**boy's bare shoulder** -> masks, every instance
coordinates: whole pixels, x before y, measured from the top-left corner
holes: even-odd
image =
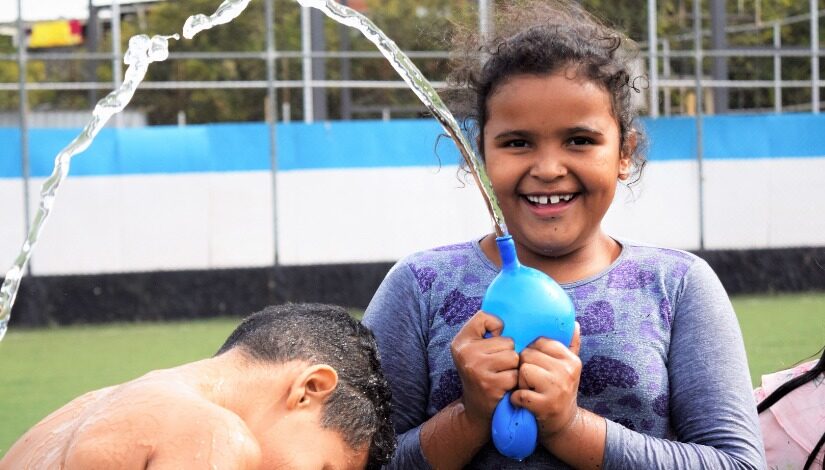
[[[177,409],[174,422],[166,423],[166,438],[158,444],[147,462],[147,468],[155,469],[174,468],[207,468],[258,469],[261,459],[261,450],[257,441],[243,420],[237,414],[206,400],[202,400]]]
[[[158,380],[138,380],[122,385],[94,415],[89,417],[66,454],[66,468],[185,468],[256,468],[261,455],[257,442],[240,417],[210,401],[185,384]]]

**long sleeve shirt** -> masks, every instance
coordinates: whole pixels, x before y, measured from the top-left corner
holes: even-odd
[[[657,468],[686,469],[702,468],[739,469],[765,468],[764,455],[742,338],[733,308],[717,276],[703,260],[687,252],[646,246],[623,241],[621,254],[605,271],[588,278],[562,286],[574,302],[581,329],[581,374],[577,404],[607,419],[607,429],[604,468],[628,469]],[[484,292],[499,270],[483,253],[477,241],[423,251],[399,261],[388,274],[370,304],[362,321],[376,336],[384,370],[393,391],[393,419],[400,444],[390,468],[428,468],[419,440],[421,424],[462,395],[461,383],[450,353],[451,341],[467,320],[479,310]],[[475,457],[469,468],[569,468],[542,447],[521,463],[502,457],[489,442]]]

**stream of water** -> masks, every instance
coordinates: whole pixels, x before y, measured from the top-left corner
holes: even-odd
[[[178,34],[163,36],[138,35],[131,38],[123,62],[128,66],[122,85],[97,103],[92,113],[92,118],[79,135],[56,156],[53,172],[41,187],[39,207],[19,253],[10,269],[6,273],[0,292],[0,341],[4,337],[24,271],[54,205],[60,185],[68,175],[72,157],[87,149],[110,118],[128,105],[152,62],[164,61],[168,56],[168,40],[180,38]],[[376,46],[420,100],[434,115],[454,141],[481,191],[498,234],[503,236],[507,231],[503,216],[482,161],[475,153],[457,121],[428,80],[390,38],[365,16],[332,0],[297,0],[302,6],[316,8],[335,21],[357,29]],[[191,39],[200,32],[231,21],[242,13],[251,0],[225,0],[212,15],[198,14],[189,17],[183,27],[183,38]]]

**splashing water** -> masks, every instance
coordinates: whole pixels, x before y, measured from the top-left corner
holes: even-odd
[[[34,247],[51,212],[59,187],[68,175],[71,158],[89,147],[98,133],[113,115],[123,110],[130,101],[146,74],[150,63],[162,61],[168,57],[168,39],[178,40],[180,36],[175,34],[168,36],[154,36],[138,35],[129,39],[129,46],[123,61],[128,65],[122,85],[97,103],[91,120],[79,135],[57,155],[52,173],[42,186],[40,205],[21,249],[11,268],[7,271],[0,292],[0,341],[5,336],[11,312],[25,267],[30,259]],[[297,0],[302,6],[316,8],[334,20],[358,30],[375,45],[428,109],[433,112],[443,127],[456,143],[482,193],[499,235],[507,234],[504,219],[483,164],[475,153],[459,125],[434,88],[407,56],[370,20],[354,10],[330,0]],[[199,14],[188,17],[183,28],[183,37],[191,39],[200,32],[231,21],[242,13],[251,0],[225,0],[211,16]]]
[[[178,33],[167,36],[156,35],[151,38],[146,35],[133,36],[129,41],[129,46],[124,56],[124,63],[128,65],[122,85],[97,103],[93,111],[92,119],[75,139],[56,156],[53,172],[42,186],[40,205],[21,249],[11,268],[7,271],[0,292],[0,341],[5,336],[10,318],[11,310],[17,295],[23,273],[41,233],[44,225],[50,214],[60,185],[68,175],[71,158],[89,147],[98,133],[113,115],[123,110],[130,101],[146,74],[150,63],[168,59],[168,39],[180,40]],[[213,15],[208,16],[201,14],[189,17],[184,25],[184,38],[191,39],[201,31],[229,22],[238,16],[246,7],[250,0],[225,0]]]
[[[495,224],[498,235],[507,235],[505,221],[483,163],[476,154],[457,122],[434,88],[407,56],[403,53],[393,41],[370,20],[355,10],[331,0],[296,0],[303,6],[318,9],[337,22],[359,30],[366,38],[374,44],[422,102],[436,117],[442,126],[454,141],[468,166],[484,197],[489,212]]]
[[[249,4],[250,0],[225,0],[218,8],[214,14],[207,16],[203,14],[199,14],[189,17],[186,21],[183,28],[183,36],[187,39],[191,39],[198,33],[205,30],[210,29],[215,26],[228,23],[237,17]]]
[[[176,34],[169,36],[155,36],[151,38],[146,35],[135,36],[130,39],[128,49],[124,56],[124,63],[128,65],[122,85],[99,101],[93,111],[92,119],[77,137],[57,155],[52,173],[42,186],[40,204],[29,231],[20,251],[12,266],[6,273],[0,292],[0,341],[4,337],[10,316],[10,311],[16,297],[22,275],[42,231],[43,227],[51,212],[59,187],[68,174],[72,157],[88,148],[95,137],[113,115],[123,110],[132,98],[138,86],[144,78],[150,63],[165,60],[168,56],[168,39],[180,39]]]

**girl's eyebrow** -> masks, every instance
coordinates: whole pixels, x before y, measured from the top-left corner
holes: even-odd
[[[567,133],[573,134],[576,133],[581,133],[581,132],[593,134],[602,135],[603,132],[595,128],[584,126],[575,126],[567,129]]]
[[[516,129],[508,129],[496,134],[493,138],[497,140],[513,138],[529,138],[533,137],[537,134],[532,131]],[[593,135],[602,135],[605,133],[596,128],[584,125],[579,125],[564,129],[561,132],[566,135],[581,133],[587,133]]]
[[[494,139],[519,138],[523,138],[530,137],[534,135],[534,133],[529,131],[523,130],[513,129],[511,130],[505,130],[495,135]]]

